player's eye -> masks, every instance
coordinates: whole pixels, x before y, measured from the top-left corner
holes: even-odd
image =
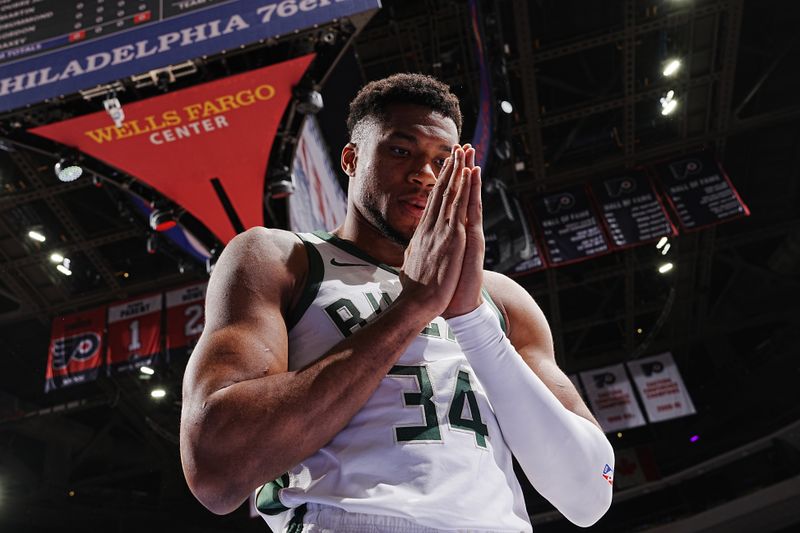
[[[399,147],[390,147],[390,149],[394,154],[402,156],[410,155],[410,151]]]
[[[446,159],[447,158],[439,158],[435,160],[435,164],[439,166],[440,168],[444,166]]]

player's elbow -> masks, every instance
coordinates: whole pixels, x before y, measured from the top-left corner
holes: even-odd
[[[239,507],[246,497],[242,497],[235,488],[226,483],[223,477],[217,475],[209,469],[197,466],[203,462],[198,462],[195,457],[190,456],[182,451],[181,455],[184,474],[189,490],[203,506],[216,515],[223,515],[231,513]]]
[[[599,491],[595,494],[585,495],[585,497],[575,500],[574,505],[570,505],[560,509],[562,513],[569,521],[578,526],[586,528],[592,526],[604,516],[610,507],[612,500],[612,490]]]

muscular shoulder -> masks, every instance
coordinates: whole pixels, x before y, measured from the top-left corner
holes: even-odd
[[[534,341],[538,344],[551,345],[549,326],[543,313],[530,293],[512,279],[502,274],[484,270],[484,285],[489,294],[506,318],[509,339],[515,344],[527,344]]]
[[[303,285],[308,267],[306,253],[302,242],[294,233],[282,230],[254,227],[238,235],[228,243],[215,267],[211,285],[217,289],[225,291],[240,290],[263,295],[268,298],[279,298],[284,310],[290,307]]]

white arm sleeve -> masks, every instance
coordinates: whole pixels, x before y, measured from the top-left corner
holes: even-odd
[[[587,527],[599,520],[609,508],[612,497],[612,473],[614,466],[614,453],[611,445],[603,432],[591,422],[565,408],[516,351],[501,329],[497,319],[485,301],[475,310],[465,315],[451,318],[447,321],[476,376],[482,385],[491,404],[505,440],[533,486],[567,518],[578,526]]]

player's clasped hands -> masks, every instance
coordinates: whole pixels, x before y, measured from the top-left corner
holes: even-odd
[[[434,316],[455,316],[471,311],[480,304],[484,247],[481,206],[481,169],[475,166],[475,149],[468,145],[454,145],[451,155],[447,158],[429,197],[426,207],[405,254],[402,279],[405,296],[414,298],[417,303]]]

